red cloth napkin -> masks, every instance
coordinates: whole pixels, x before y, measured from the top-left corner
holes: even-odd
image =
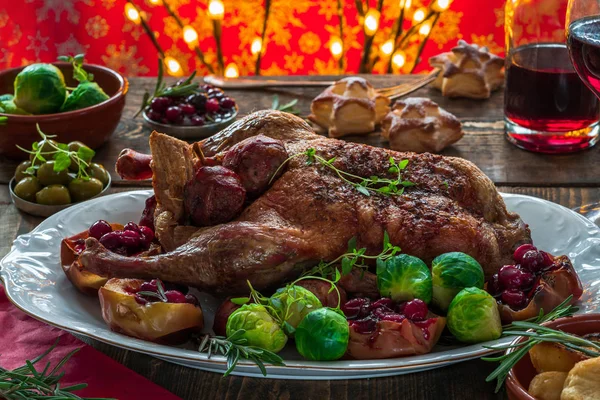
[[[70,360],[63,369],[65,375],[61,381],[61,386],[65,387],[84,382],[89,386],[75,393],[81,397],[101,397],[116,398],[120,400],[156,399],[167,400],[181,399],[88,345],[82,342],[69,333],[42,323],[28,316],[10,303],[3,288],[0,284],[0,365],[5,368],[12,369],[23,365],[26,360],[30,360],[40,355],[45,351],[60,337],[60,340],[56,348],[45,358],[36,365],[38,370],[43,369],[48,360],[53,365],[74,349],[81,348]]]

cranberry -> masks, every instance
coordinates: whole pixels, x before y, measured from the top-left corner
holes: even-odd
[[[425,302],[419,299],[415,299],[405,303],[403,313],[408,319],[416,321],[420,321],[426,319],[428,312],[428,308]]]
[[[140,227],[135,223],[131,221],[124,226],[123,230],[126,231],[132,231],[140,233]]]
[[[145,305],[149,302],[143,296],[136,294],[134,296],[135,301],[139,304],[141,305]]]
[[[146,226],[153,230],[154,230],[154,214],[156,206],[156,198],[154,195],[145,200],[145,207],[142,214],[139,224],[141,226]]]
[[[499,294],[501,291],[501,287],[499,280],[499,276],[498,274],[494,274],[490,280],[488,281],[487,290],[489,294],[495,295]]]
[[[502,292],[501,298],[503,303],[507,305],[514,310],[518,310],[524,308],[527,303],[527,298],[524,292],[517,290],[513,289],[509,289]]]
[[[190,294],[186,294],[188,295],[185,295],[186,302],[193,305],[198,306],[199,304],[199,302],[195,295]]]
[[[141,243],[141,236],[139,232],[128,230],[120,232],[120,239],[121,245],[129,249],[134,249],[140,247]]]
[[[385,307],[389,309],[393,309],[394,305],[393,301],[389,298],[382,298],[372,303],[371,304],[369,308],[370,310],[374,310],[381,307]]]
[[[400,314],[396,313],[390,313],[383,315],[381,318],[381,320],[386,321],[391,321],[399,323],[402,323],[406,318],[406,317]]]
[[[382,306],[377,308],[372,311],[371,315],[377,319],[382,319],[383,316],[387,314],[393,314],[394,312],[393,310],[385,306]]]
[[[218,100],[214,99],[209,99],[206,103],[206,108],[207,112],[214,112],[218,111],[220,107],[219,104]]]
[[[141,284],[139,291],[157,292],[158,291],[158,287],[157,280],[155,279],[149,282],[145,282]]]
[[[109,232],[101,237],[99,241],[103,246],[109,250],[116,252],[115,250],[122,244],[120,236],[121,232]]]
[[[213,86],[208,84],[206,84],[202,86],[202,90],[206,92],[207,92],[211,89],[213,89]]]
[[[183,114],[190,115],[194,114],[196,111],[195,107],[193,105],[186,103],[184,103],[179,106],[180,107]]]
[[[232,99],[228,97],[223,97],[220,102],[220,106],[226,109],[230,109],[234,107],[235,107],[235,101]]]
[[[362,318],[368,315],[368,311],[370,303],[370,300],[367,298],[355,298],[346,302],[341,308],[347,318],[351,319],[356,318]]]
[[[525,269],[529,271],[534,273],[540,270],[543,266],[544,258],[539,251],[535,250],[528,250],[522,257],[521,266]]]
[[[165,292],[165,295],[169,303],[185,303],[188,301],[187,300],[184,294],[178,291],[174,290],[170,290]]]
[[[176,82],[174,86],[180,86],[184,84],[186,82],[187,78],[182,78],[180,79]]]
[[[204,118],[198,115],[194,115],[196,116],[192,116],[190,120],[192,126],[202,126],[206,123],[205,122]]]
[[[188,287],[184,285],[167,282],[166,283],[165,281],[164,286],[165,291],[177,291],[182,293],[183,294],[187,294],[189,290],[189,288]]]
[[[85,249],[85,244],[79,244],[74,247],[74,251],[77,255],[78,254],[82,253]]]
[[[140,226],[139,229],[141,236],[142,243],[145,248],[148,248],[153,240],[155,236],[153,230],[146,226]]]
[[[500,286],[506,289],[521,289],[525,288],[529,286],[533,283],[534,279],[533,274],[523,271],[516,266],[512,265],[504,265],[500,270],[498,274]]]
[[[542,263],[543,267],[547,268],[553,266],[554,264],[554,259],[552,255],[546,252],[542,251],[540,251],[540,253],[542,257]]]
[[[148,117],[150,119],[157,122],[161,122],[163,115],[160,113],[152,110],[146,113],[146,114]]]
[[[371,317],[367,317],[359,320],[355,320],[351,322],[351,327],[358,333],[366,334],[371,333],[375,330],[377,321]]]
[[[531,244],[523,244],[516,249],[513,255],[513,258],[516,263],[522,263],[522,258],[525,253],[532,250],[537,251],[537,248]]]
[[[103,220],[98,220],[91,225],[88,231],[89,235],[89,236],[93,237],[98,240],[100,240],[102,236],[108,233],[113,231],[112,227],[111,226],[107,221]]]
[[[151,104],[150,106],[152,110],[158,113],[162,113],[163,112],[168,108],[171,103],[171,99],[167,97],[157,97],[153,99],[152,98]]]
[[[218,99],[222,98],[224,96],[224,92],[221,89],[217,88],[212,88],[207,91],[207,92],[209,99],[213,98]]]
[[[205,106],[208,99],[206,95],[202,93],[197,93],[199,94],[193,94],[189,96],[186,98],[186,102],[192,105],[197,111],[201,111],[202,113],[205,109]]]
[[[180,121],[182,118],[182,109],[178,106],[170,106],[165,112],[165,116],[169,122],[175,123]]]

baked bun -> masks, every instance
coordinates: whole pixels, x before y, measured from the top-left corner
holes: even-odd
[[[460,121],[453,115],[441,108],[428,98],[420,98],[416,97],[396,101],[392,111],[382,120],[382,136],[389,140],[390,148],[397,151],[411,151],[419,153],[428,152],[438,152],[462,138],[463,134]]]
[[[443,96],[452,97],[464,97],[476,99],[482,99],[489,98],[492,92],[501,86],[504,81],[504,59],[489,52],[488,48],[470,44],[460,39],[458,45],[449,52],[440,54],[429,59],[429,64],[433,67],[440,68],[441,72],[432,85],[441,90]]]
[[[364,134],[372,132],[390,110],[390,101],[388,97],[377,93],[367,80],[359,77],[349,77],[341,80],[326,89],[311,102],[311,113],[308,118],[321,127],[328,130],[330,137],[339,137],[352,134]]]

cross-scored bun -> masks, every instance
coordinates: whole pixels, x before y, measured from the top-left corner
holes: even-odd
[[[349,77],[341,80],[326,89],[311,102],[311,113],[308,118],[321,127],[328,130],[331,137],[339,137],[351,134],[365,134],[373,131],[389,111],[390,101],[388,97],[377,93],[367,80],[359,77]]]
[[[441,68],[441,72],[432,85],[442,91],[443,96],[452,97],[465,97],[477,99],[489,98],[492,92],[501,86],[504,80],[504,59],[489,52],[488,48],[470,44],[460,39],[458,45],[449,52],[440,54],[429,59],[429,63],[433,67]]]
[[[438,152],[462,138],[463,134],[460,121],[454,116],[429,99],[425,98],[408,98],[396,102],[393,109],[382,121],[382,136],[389,140],[390,148],[397,151],[411,151],[419,153],[428,152]]]

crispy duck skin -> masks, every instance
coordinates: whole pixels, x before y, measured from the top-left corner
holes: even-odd
[[[336,157],[334,164],[339,169],[361,176],[388,176],[389,158],[410,160],[403,177],[417,184],[400,196],[364,195],[336,176],[334,172],[317,164],[307,165],[305,157],[296,157],[289,161],[286,172],[273,183],[270,189],[248,206],[238,218],[232,222],[200,229],[179,224],[184,216],[182,199],[183,187],[191,177],[196,159],[191,145],[168,136],[154,132],[150,138],[153,160],[153,183],[158,204],[155,216],[156,234],[167,253],[143,259],[122,256],[109,252],[94,239],[88,239],[81,260],[88,270],[105,276],[152,278],[189,285],[209,292],[230,294],[247,290],[246,278],[257,290],[275,286],[298,275],[303,269],[322,260],[333,260],[346,250],[348,240],[356,236],[358,247],[366,247],[368,255],[381,252],[384,231],[388,232],[392,243],[401,247],[403,252],[419,257],[428,262],[438,255],[450,251],[463,251],[481,262],[487,279],[504,264],[511,264],[513,250],[517,245],[531,242],[530,231],[517,214],[508,212],[493,183],[473,164],[463,159],[429,154],[405,153],[327,138],[314,134],[303,120],[290,114],[265,109],[238,121],[225,130],[201,143],[204,156],[214,156],[248,137],[260,134],[281,140],[290,156],[312,148],[325,159]]]

